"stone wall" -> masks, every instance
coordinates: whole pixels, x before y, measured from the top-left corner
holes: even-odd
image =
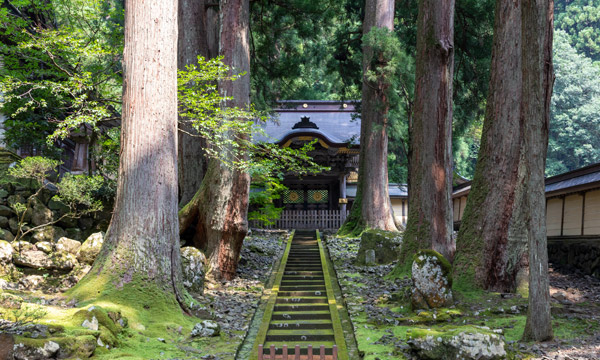
[[[27,204],[28,208],[25,214],[23,232],[31,228],[50,223],[61,218],[65,214],[69,212],[69,208],[64,204],[52,199],[55,194],[52,190],[44,189],[37,197],[31,198],[34,191],[24,183],[19,185],[5,184],[0,187],[0,240],[12,242],[17,234],[18,225],[17,215],[11,207],[12,204],[17,203]],[[80,241],[84,240],[93,233],[106,230],[110,221],[110,211],[103,211],[78,218],[65,217],[56,223],[37,229],[24,236],[21,240],[33,243],[43,241],[56,242],[59,238],[64,237]]]
[[[550,263],[555,267],[570,267],[579,270],[585,274],[594,276],[600,279],[600,238],[593,240],[548,240],[548,253]]]

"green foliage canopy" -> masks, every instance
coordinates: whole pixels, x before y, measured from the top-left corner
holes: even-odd
[[[561,30],[556,30],[554,40],[554,64],[556,77],[551,105],[551,120],[546,175],[555,175],[582,167],[593,163],[600,162],[600,115],[600,69],[592,64],[592,60],[578,53],[570,43],[568,34]]]

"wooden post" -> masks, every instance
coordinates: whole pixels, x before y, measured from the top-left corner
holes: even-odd
[[[325,347],[326,346],[322,345],[320,347],[320,360],[325,360]]]
[[[346,199],[346,182],[347,176],[348,175],[344,174],[340,177],[340,198],[345,199]],[[341,212],[345,212],[347,207],[347,204],[343,203],[345,204],[339,204],[339,209]]]
[[[258,360],[263,360],[264,356],[263,358],[263,346],[261,343],[258,347]]]
[[[275,358],[275,347],[276,346],[272,345],[270,347],[270,356],[269,360],[274,360]]]
[[[294,360],[300,360],[300,347],[301,346],[297,345],[295,347],[295,353]]]
[[[282,348],[282,360],[288,360],[288,347],[287,345],[283,345]]]
[[[309,360],[313,360],[313,350],[312,345],[309,344],[308,347],[308,355],[307,359]]]
[[[333,360],[337,360],[338,358],[338,350],[337,345],[333,345],[333,350],[332,354],[333,356]]]

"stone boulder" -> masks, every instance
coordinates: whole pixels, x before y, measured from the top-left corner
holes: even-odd
[[[5,278],[12,278],[16,273],[12,260],[13,256],[14,250],[11,244],[5,241],[0,240],[0,278],[4,277]]]
[[[41,201],[36,201],[33,206],[33,210],[31,218],[31,221],[34,226],[38,226],[50,223],[53,219],[53,215],[52,211],[45,206]]]
[[[10,231],[14,234],[16,234],[19,227],[18,223],[17,218],[14,217],[9,219],[9,227]]]
[[[2,216],[0,216],[0,228],[8,228],[9,224],[9,220],[8,217]]]
[[[505,359],[507,354],[504,348],[505,344],[502,336],[489,329],[484,327],[468,326],[453,327],[443,328],[439,330],[434,330],[415,328],[408,330],[407,335],[411,352],[420,359],[429,359],[452,360],[460,359],[471,360],[490,360]]]
[[[48,208],[51,210],[56,211],[59,216],[61,216],[69,212],[70,210],[69,206],[64,203],[61,201],[54,198],[51,198],[48,202]]]
[[[48,359],[55,358],[60,349],[60,347],[58,343],[52,341],[48,341],[42,343],[37,346],[38,342],[26,343],[15,343],[13,347],[13,356],[15,360],[43,360]]]
[[[364,265],[388,264],[397,259],[401,244],[402,244],[402,236],[400,233],[381,230],[376,230],[372,229],[363,232],[361,236],[360,247],[358,251],[356,260],[357,264]]]
[[[220,333],[220,328],[219,324],[211,320],[205,320],[200,323],[196,323],[194,327],[191,332],[191,337],[209,337],[218,336]]]
[[[12,246],[9,242],[2,240],[0,240],[0,263],[8,263],[12,261],[14,251]]]
[[[49,254],[39,250],[22,250],[21,252],[15,251],[13,254],[13,262],[17,265],[35,269],[61,270],[64,271],[73,269],[78,263],[76,257],[72,254],[62,251],[56,251]]]
[[[185,247],[181,249],[181,255],[183,278],[183,284],[192,294],[203,294],[203,291],[205,271],[204,272],[206,259],[204,254],[198,249],[194,247]]]
[[[27,203],[26,198],[19,194],[14,194],[7,197],[7,202],[9,206],[13,206],[13,205],[18,203],[22,204],[26,204]]]
[[[14,252],[30,251],[37,250],[36,246],[28,242],[24,241],[15,241],[17,242],[12,242],[11,244],[13,248]]]
[[[104,234],[100,231],[89,236],[81,245],[77,253],[77,258],[81,263],[92,264],[100,251],[104,240]]]
[[[66,228],[65,230],[67,235],[65,236],[67,237],[74,240],[81,241],[83,237],[83,232],[78,228]]]
[[[75,255],[70,253],[63,250],[58,250],[54,252],[50,256],[52,263],[52,269],[64,271],[70,271],[79,264],[77,259]]]
[[[20,279],[18,283],[21,290],[30,291],[32,291],[40,289],[43,285],[45,281],[44,277],[39,275],[28,275]]]
[[[37,242],[35,245],[38,250],[42,251],[47,254],[49,254],[53,252],[54,251],[53,246],[50,242],[44,241],[42,242]]]
[[[55,242],[66,235],[65,231],[61,228],[56,226],[47,226],[35,231],[32,237],[32,242],[36,243],[45,241],[50,242]]]
[[[62,237],[57,241],[56,245],[56,249],[58,250],[62,250],[72,254],[77,254],[77,252],[81,246],[81,242],[67,238],[68,237]]]
[[[12,242],[14,239],[14,235],[8,230],[4,229],[0,229],[0,239],[4,240],[8,242]]]
[[[452,285],[452,279],[451,275],[452,271],[450,263],[440,254],[432,250],[421,250],[415,255],[412,267],[412,277],[411,302],[413,309],[422,309],[437,308],[451,305],[453,301],[452,293],[451,289]]]
[[[53,267],[53,263],[48,254],[38,250],[24,250],[20,251],[15,251],[13,255],[13,260],[14,264],[25,267],[37,269],[41,268],[45,269],[49,269]]]
[[[0,205],[0,216],[7,217],[7,218],[13,216],[14,212],[10,207],[4,205]]]

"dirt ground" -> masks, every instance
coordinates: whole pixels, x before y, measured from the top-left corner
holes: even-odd
[[[600,322],[600,280],[570,268],[555,268],[550,267],[550,291],[553,304],[562,304],[564,313],[559,315],[574,318],[585,318],[597,323]],[[552,341],[532,347],[540,355],[535,359],[556,359],[561,360],[600,359],[600,332],[591,331],[588,337],[575,338],[569,341]]]

